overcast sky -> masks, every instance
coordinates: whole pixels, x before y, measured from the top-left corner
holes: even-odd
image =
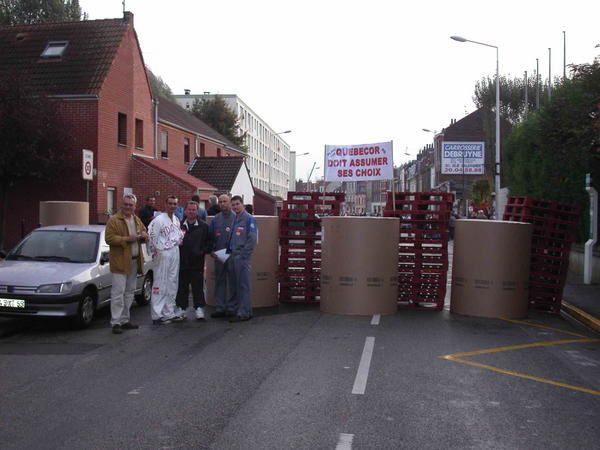
[[[475,83],[484,76],[495,74],[495,50],[474,44],[454,42],[448,36],[456,35],[499,46],[501,75],[533,74],[538,57],[543,78],[548,77],[548,47],[552,48],[552,75],[563,75],[563,30],[566,34],[566,63],[592,62],[600,51],[600,1],[576,0],[554,4],[546,1],[432,1],[410,2],[371,0],[269,1],[265,0],[126,0],[126,9],[132,12],[146,64],[166,81],[177,95],[184,90],[238,95],[277,132],[292,129],[293,133],[283,136],[297,153],[311,152],[298,159],[297,177],[305,179],[314,160],[322,167],[324,144],[358,144],[393,140],[395,165],[408,161],[405,150],[413,155],[433,138],[421,128],[439,130],[474,110],[472,98]],[[122,0],[79,0],[90,19],[113,18],[122,16]]]

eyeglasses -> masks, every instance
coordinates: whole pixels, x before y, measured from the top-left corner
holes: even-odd
[[[123,206],[128,207],[133,207],[136,205],[132,203],[123,203]]]
[[[177,206],[177,203],[174,203],[168,202],[168,205],[171,206]]]

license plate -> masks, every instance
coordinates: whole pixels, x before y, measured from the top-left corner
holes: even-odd
[[[0,298],[0,307],[22,308],[25,308],[25,300],[19,299],[10,299]]]

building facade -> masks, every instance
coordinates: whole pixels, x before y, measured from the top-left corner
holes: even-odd
[[[240,130],[245,136],[245,144],[248,150],[248,156],[247,163],[254,186],[274,196],[286,197],[292,179],[295,175],[291,172],[290,155],[290,145],[282,138],[282,134],[275,131],[239,97],[233,94],[219,95],[237,116]],[[207,93],[199,94],[193,94],[187,89],[184,95],[175,95],[176,102],[185,109],[191,110],[195,101],[210,100],[217,95]]]
[[[225,138],[175,104],[153,96],[141,50],[133,24],[133,14],[125,12],[123,18],[12,26],[0,26],[0,83],[7,77],[16,76],[30,95],[46,97],[55,106],[57,118],[69,142],[61,148],[64,157],[60,173],[45,181],[27,180],[12,187],[5,205],[0,199],[0,207],[11,212],[4,231],[4,249],[10,249],[27,233],[39,226],[39,205],[41,201],[77,201],[89,203],[89,223],[104,223],[118,208],[123,195],[131,192],[140,198],[139,205],[143,205],[143,198],[150,195],[157,197],[157,206],[163,209],[167,195],[176,194],[183,201],[198,193],[204,201],[217,187],[190,175],[187,166],[198,156],[245,157],[245,153]],[[82,149],[93,152],[92,180],[82,180]]]

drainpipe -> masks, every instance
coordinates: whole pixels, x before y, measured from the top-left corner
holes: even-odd
[[[587,173],[586,176],[586,191],[588,192],[590,199],[590,232],[589,239],[586,241],[584,251],[584,284],[591,285],[593,270],[593,248],[598,239],[598,192],[592,185],[591,174]]]
[[[154,109],[154,159],[158,159],[158,108],[159,102],[158,98],[155,98],[151,101],[153,101]]]

